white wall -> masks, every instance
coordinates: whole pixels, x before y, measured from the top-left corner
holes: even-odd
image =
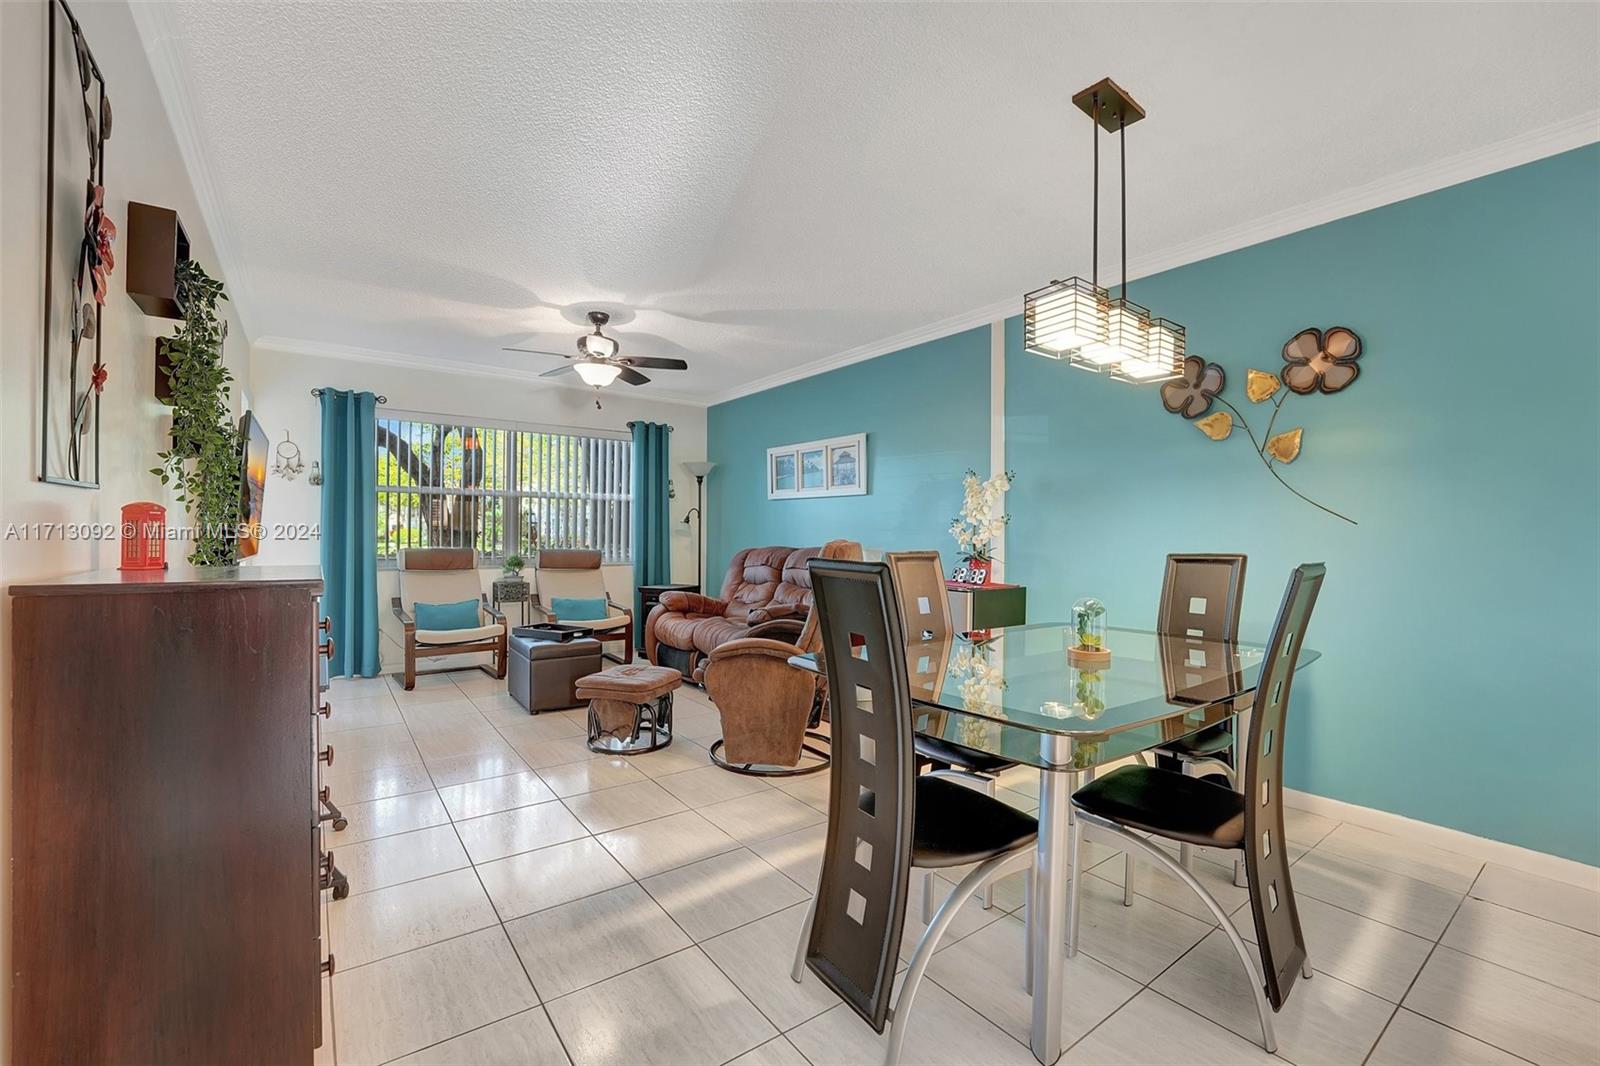
[[[123,503],[147,499],[169,506],[169,526],[182,521],[168,494],[149,472],[165,442],[170,418],[154,398],[154,336],[171,334],[175,322],[145,317],[125,294],[127,202],[135,200],[177,209],[190,237],[194,255],[214,276],[221,275],[210,238],[126,4],[77,3],[74,9],[106,78],[116,126],[106,149],[106,210],[119,229],[103,322],[102,354],[110,375],[101,402],[101,489],[87,490],[38,482],[42,336],[42,263],[44,256],[45,110],[48,10],[44,3],[0,3],[0,303],[0,531],[11,524],[116,522]],[[115,565],[118,544],[72,541],[54,536],[47,539],[0,538],[0,586]],[[48,708],[12,707],[10,664],[11,597],[0,592],[0,797],[0,835],[9,856],[12,715],[50,712]],[[10,973],[11,877],[0,878],[0,972]],[[242,383],[248,356],[248,337],[231,310],[227,362]],[[0,1048],[8,1047],[9,997],[0,997]],[[58,98],[58,106],[75,107],[75,100]],[[93,655],[93,640],[76,653]],[[114,640],[116,634],[101,634],[93,639]]]
[[[672,579],[692,582],[695,574],[695,529],[679,521],[695,503],[693,480],[680,464],[705,458],[706,427],[705,408],[652,401],[647,386],[633,393],[632,387],[614,385],[598,394],[604,409],[595,410],[596,393],[523,379],[455,372],[286,350],[265,343],[256,345],[252,354],[250,394],[254,407],[275,449],[286,429],[301,450],[307,469],[320,455],[320,413],[311,388],[326,387],[372,391],[389,398],[384,410],[452,415],[583,431],[604,430],[625,431],[629,420],[663,421],[675,427],[671,437],[671,476],[678,496],[672,502]],[[320,518],[320,490],[302,476],[290,482],[269,474],[263,520],[270,536],[277,527],[316,526]],[[262,564],[316,565],[320,559],[320,542],[315,539],[270,539],[255,559]],[[379,571],[379,599],[385,670],[397,669],[400,629],[387,606],[396,589],[393,571]],[[620,602],[632,602],[632,567],[605,567],[608,592]],[[483,570],[481,576],[485,592],[499,570]]]

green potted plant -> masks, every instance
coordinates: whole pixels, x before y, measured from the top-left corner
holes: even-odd
[[[217,300],[227,299],[221,282],[209,277],[196,260],[182,260],[177,267],[178,295],[184,318],[176,334],[164,343],[173,411],[170,449],[157,454],[161,464],[151,471],[166,485],[174,487],[195,528],[194,547],[187,560],[193,565],[233,565],[238,563],[236,525],[239,519],[239,438],[232,420],[229,385],[233,379],[223,360],[223,324],[216,311]]]
[[[521,555],[514,553],[506,557],[503,568],[505,575],[515,577],[520,575],[523,568],[526,564],[524,559]]]

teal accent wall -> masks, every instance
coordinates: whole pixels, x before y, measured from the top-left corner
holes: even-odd
[[[1241,430],[1218,444],[1161,407],[1157,387],[1122,384],[1021,352],[1020,318],[1006,322],[1006,463],[1019,477],[1010,496],[1006,578],[1029,586],[1030,621],[1046,621],[1085,594],[1107,601],[1112,624],[1152,626],[1167,551],[1241,551],[1250,555],[1242,626],[1246,638],[1264,638],[1293,565],[1325,560],[1329,575],[1307,640],[1325,654],[1298,681],[1286,753],[1288,786],[1600,865],[1600,197],[1600,146],[1591,146],[1134,282],[1132,297],[1187,327],[1190,349],[1226,366],[1229,396],[1261,428],[1265,411],[1244,401],[1245,369],[1279,370],[1282,344],[1302,327],[1348,325],[1364,338],[1361,379],[1340,395],[1290,398],[1277,428],[1305,427],[1304,453],[1282,473],[1305,493],[1359,520],[1353,528],[1292,497],[1265,472]],[[988,329],[983,327],[711,408],[708,584],[714,588],[733,549],[763,543],[807,544],[847,535],[879,549],[937,547],[954,559],[946,529],[959,505],[958,477],[969,466],[988,473]],[[863,430],[868,431],[872,492],[864,497],[782,502],[766,500],[763,468],[767,446]]]
[[[1261,431],[1267,409],[1244,400],[1245,369],[1279,370],[1282,344],[1303,327],[1351,326],[1364,340],[1361,377],[1341,394],[1289,398],[1276,428],[1305,427],[1303,455],[1281,473],[1300,490],[1359,521],[1352,528],[1292,497],[1265,472],[1241,430],[1217,444],[1160,405],[1157,387],[1132,387],[1021,352],[1020,318],[1007,322],[1007,458],[1020,477],[1009,498],[1008,578],[1029,584],[1032,610],[1093,594],[1107,602],[1112,623],[1151,624],[1167,551],[1240,551],[1249,554],[1243,622],[1245,638],[1265,637],[1293,565],[1326,560],[1329,573],[1306,642],[1325,654],[1300,677],[1285,753],[1289,786],[1587,862],[1600,864],[1600,566],[1600,146],[1591,146],[1137,281],[1130,296],[1187,327],[1188,347],[1227,368],[1227,395]]]
[[[730,556],[741,547],[768,545],[812,546],[840,536],[857,540],[870,549],[947,548],[947,528],[961,506],[961,477],[968,468],[987,470],[989,455],[989,403],[990,328],[984,326],[718,405],[708,410],[708,457],[719,465],[708,478],[707,585],[715,595]],[[768,501],[765,478],[766,449],[770,447],[866,431],[869,490],[866,495]]]

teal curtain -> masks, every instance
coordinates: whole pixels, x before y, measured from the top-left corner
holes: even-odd
[[[633,516],[632,548],[635,586],[664,583],[671,581],[670,565],[669,460],[671,427],[665,424],[632,422]],[[638,618],[639,606],[636,596],[635,613]]]
[[[375,394],[354,392],[324,388],[321,392],[321,462],[324,477],[321,489],[321,563],[325,588],[322,604],[323,615],[329,620],[335,649],[329,666],[331,675],[373,677],[380,673],[376,547],[376,485]]]

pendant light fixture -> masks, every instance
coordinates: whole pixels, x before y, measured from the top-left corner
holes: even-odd
[[[1126,128],[1145,117],[1144,109],[1108,77],[1074,95],[1073,103],[1091,119],[1093,132],[1092,243],[1091,277],[1059,280],[1024,296],[1024,350],[1131,382],[1161,382],[1181,374],[1185,350],[1184,327],[1153,314],[1127,298]],[[1118,137],[1121,162],[1121,227],[1122,283],[1117,297],[1098,283],[1099,220],[1099,139],[1102,130]]]

